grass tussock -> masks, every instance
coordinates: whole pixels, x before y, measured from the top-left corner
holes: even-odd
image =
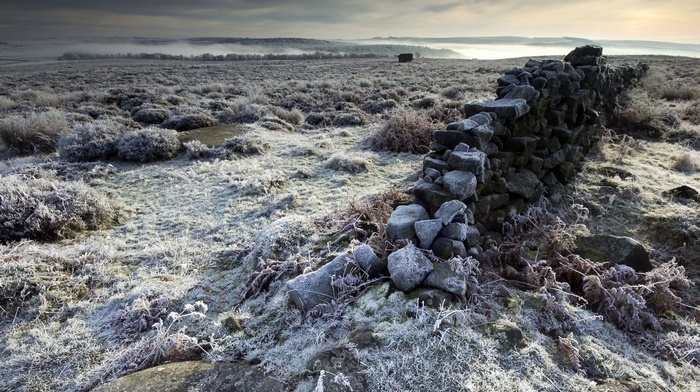
[[[73,162],[83,162],[101,160],[105,160],[117,155],[117,143],[130,129],[124,125],[112,119],[107,119],[103,120],[97,120],[91,123],[75,125],[72,133],[60,136],[58,144],[58,151],[61,158]]]
[[[180,147],[180,142],[177,136],[177,132],[173,130],[156,128],[147,128],[130,132],[123,136],[117,143],[117,152],[119,157],[125,160],[132,161],[147,162],[162,159],[170,159],[176,154]]]
[[[72,237],[86,230],[101,230],[109,227],[117,221],[120,215],[120,206],[109,198],[81,182],[67,182],[45,178],[28,178],[21,176],[11,175],[0,179],[0,219],[3,223],[0,227],[0,241],[5,242],[26,239],[52,239]]]
[[[673,169],[681,172],[688,173],[693,173],[700,169],[700,158],[698,158],[697,154],[693,152],[686,152],[678,157],[673,164]]]
[[[65,112],[55,109],[41,112],[34,112],[24,115],[10,115],[0,120],[0,136],[6,146],[17,153],[24,155],[39,153],[48,153],[56,150],[58,140],[60,136],[69,132],[70,128],[68,120]]]
[[[357,153],[337,152],[327,159],[324,165],[327,168],[338,171],[342,171],[354,174],[356,174],[368,171],[372,167],[373,155],[366,153]]]
[[[433,132],[441,126],[431,121],[423,114],[411,110],[401,109],[394,112],[379,130],[370,135],[368,142],[370,149],[377,151],[408,152],[418,154],[422,154],[428,152],[428,146],[432,140]]]

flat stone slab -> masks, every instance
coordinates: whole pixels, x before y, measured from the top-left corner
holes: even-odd
[[[96,392],[151,391],[170,391],[253,392],[281,391],[285,389],[282,383],[266,375],[257,367],[242,363],[208,363],[200,361],[187,361],[164,364],[136,372],[101,385],[92,390]]]
[[[451,200],[442,204],[436,212],[435,211],[434,217],[442,221],[443,226],[450,224],[454,218],[458,215],[463,214],[467,208],[465,204],[460,201],[456,200]]]
[[[529,112],[530,108],[525,99],[500,99],[498,100],[484,100],[474,101],[466,104],[464,108],[465,115],[469,117],[481,112],[494,112],[499,119],[510,120],[515,119],[524,115]]]
[[[584,257],[597,262],[608,262],[627,265],[639,272],[647,272],[653,269],[648,252],[641,243],[629,237],[602,234],[585,237],[579,237],[576,239],[577,253]]]

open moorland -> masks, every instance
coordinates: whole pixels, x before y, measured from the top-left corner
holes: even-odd
[[[508,69],[525,64],[528,59],[488,60],[419,59],[407,64],[384,58],[199,62],[182,60],[100,59],[0,67],[0,369],[0,391],[57,391],[120,390],[109,381],[138,376],[138,371],[173,362],[195,361],[177,373],[190,374],[210,363],[229,364],[213,378],[240,380],[239,390],[341,391],[362,390],[572,391],[603,390],[686,391],[700,389],[700,195],[700,59],[660,56],[608,58],[610,64],[645,62],[650,70],[637,86],[622,94],[602,140],[587,157],[563,196],[555,201],[542,200],[513,222],[503,240],[484,244],[485,258],[472,266],[468,302],[439,306],[419,302],[418,293],[402,293],[386,278],[343,283],[345,296],[320,312],[302,313],[288,298],[286,282],[366,243],[381,257],[406,244],[388,242],[383,230],[394,207],[410,203],[433,132],[464,118],[462,107],[471,100],[495,98],[496,80]],[[592,267],[602,281],[639,283],[606,288],[606,306],[591,306],[576,292],[549,292],[534,280],[516,280],[497,262],[510,248],[522,248],[535,266],[542,258],[571,251],[575,237],[593,232],[632,237],[649,250],[653,271]],[[619,314],[650,321],[638,326]],[[134,382],[143,384],[158,377],[148,374]],[[199,390],[217,390],[213,380]]]

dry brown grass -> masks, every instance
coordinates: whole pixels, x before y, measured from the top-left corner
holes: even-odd
[[[58,139],[61,135],[66,134],[70,131],[70,126],[66,116],[66,113],[55,109],[41,112],[31,112],[25,115],[10,115],[0,120],[0,136],[7,147],[20,154],[30,154],[51,152],[56,150]]]
[[[428,153],[429,149],[428,146],[433,138],[433,132],[441,128],[439,124],[431,121],[424,113],[420,113],[409,109],[399,109],[394,111],[379,130],[374,132],[368,139],[368,144],[370,148],[377,151],[408,152],[418,154]]]

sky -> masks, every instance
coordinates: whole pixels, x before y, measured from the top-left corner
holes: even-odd
[[[0,7],[0,41],[42,38],[93,38],[110,36],[184,38],[208,36],[225,37],[289,37],[331,39],[358,39],[376,37],[480,37],[484,36],[569,37],[606,40],[645,40],[700,44],[700,1],[683,0],[603,0],[572,1],[560,0],[441,0],[428,2],[423,0],[174,0],[2,0]]]

